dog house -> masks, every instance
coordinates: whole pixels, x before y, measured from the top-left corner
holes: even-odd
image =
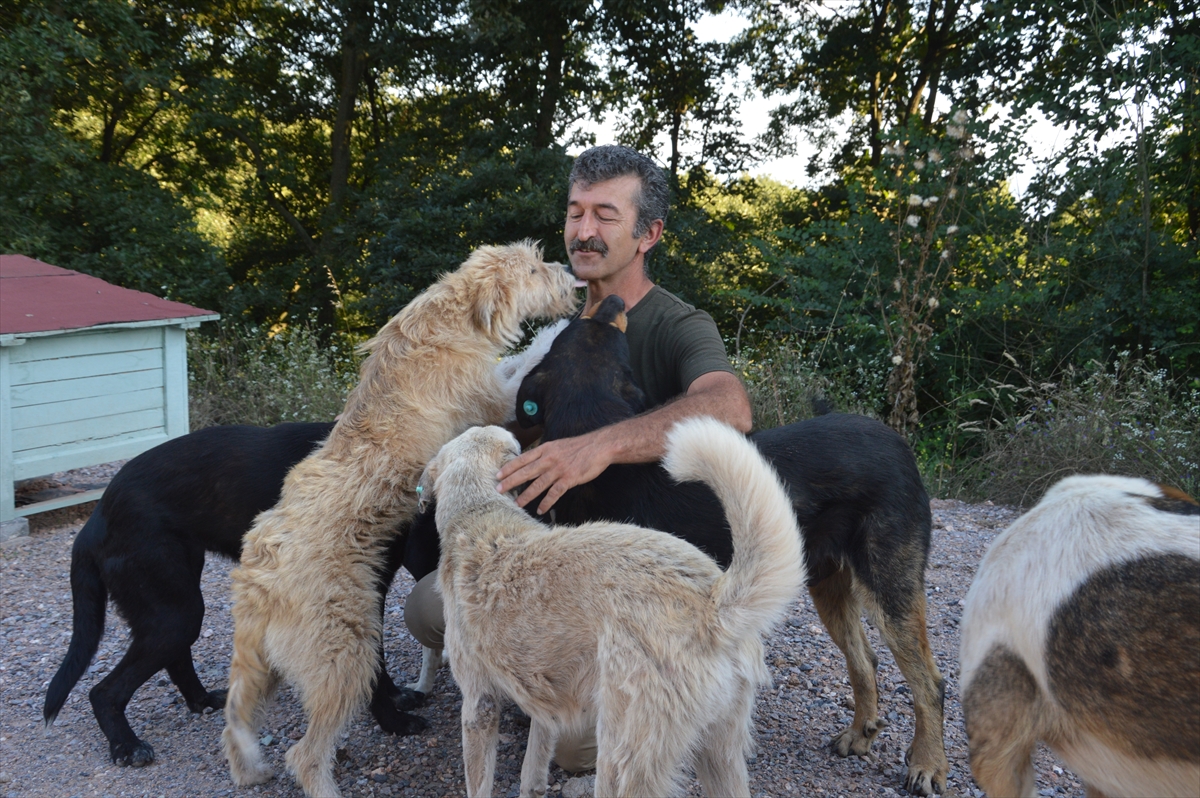
[[[98,499],[102,488],[15,508],[15,481],[130,457],[189,430],[185,330],[219,318],[217,313],[113,285],[97,278],[18,255],[0,257],[0,523],[9,528],[23,516]]]

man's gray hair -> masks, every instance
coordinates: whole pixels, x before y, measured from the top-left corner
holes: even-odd
[[[663,170],[648,157],[630,148],[618,145],[603,145],[587,149],[576,158],[569,176],[568,191],[577,181],[585,186],[628,175],[636,175],[640,182],[640,190],[636,199],[638,214],[632,237],[638,238],[644,235],[653,221],[662,219],[665,224],[669,208],[669,187]]]

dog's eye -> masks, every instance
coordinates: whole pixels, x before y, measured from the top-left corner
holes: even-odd
[[[536,274],[536,267],[531,267],[530,273],[532,274]]]
[[[531,400],[527,400],[523,403],[522,408],[526,415],[531,416],[535,416],[538,411],[538,407],[537,403]]]

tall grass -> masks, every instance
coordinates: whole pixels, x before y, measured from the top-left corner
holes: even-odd
[[[342,410],[348,393],[357,382],[360,359],[354,352],[353,342],[335,336],[331,344],[323,345],[313,330],[304,326],[292,327],[273,335],[260,328],[223,324],[215,336],[190,335],[188,348],[190,425],[193,430],[217,424],[248,424],[265,426],[294,421],[330,421]]]
[[[801,342],[784,341],[751,349],[744,348],[732,360],[746,387],[750,398],[755,428],[770,428],[795,422],[814,416],[814,399],[825,399],[836,411],[860,413],[876,418],[885,396],[885,384],[888,373],[885,354],[881,353],[873,360],[845,358],[822,368],[821,361],[822,350],[806,350]]]
[[[1175,385],[1164,371],[1124,351],[1111,365],[1093,362],[1085,369],[1068,369],[1053,381],[990,386],[995,412],[993,423],[976,427],[981,440],[977,455],[959,466],[954,489],[965,497],[1021,505],[1033,504],[1055,481],[1073,474],[1102,473],[1143,477],[1196,495],[1200,494],[1200,389]]]

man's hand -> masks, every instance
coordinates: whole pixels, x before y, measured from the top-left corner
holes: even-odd
[[[537,508],[538,515],[547,513],[562,495],[571,488],[595,479],[613,462],[611,451],[595,431],[581,436],[546,442],[508,462],[497,474],[499,481],[498,490],[504,494],[527,482],[531,483],[516,499],[522,508],[545,491],[546,495]]]

